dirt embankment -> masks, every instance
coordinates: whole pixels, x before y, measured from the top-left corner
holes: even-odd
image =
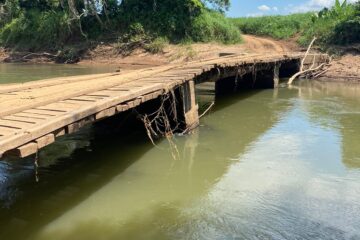
[[[165,47],[162,53],[156,54],[152,54],[142,49],[137,49],[127,56],[123,56],[117,49],[116,44],[104,43],[84,52],[80,57],[78,64],[91,65],[111,65],[116,66],[120,69],[125,70],[138,69],[155,66],[164,65],[170,63],[180,63],[189,61],[199,60],[199,61],[218,57],[219,55],[236,54],[241,54],[245,56],[249,54],[268,54],[275,53],[301,51],[300,47],[296,43],[296,41],[279,41],[268,38],[247,35],[243,35],[244,43],[233,45],[226,45],[214,43],[200,43],[185,45],[169,45]],[[360,57],[359,52],[353,54],[349,54],[334,60],[331,66],[326,73],[321,76],[320,80],[343,81],[352,81],[360,82]],[[12,53],[0,47],[0,62],[13,62],[20,61],[35,63],[54,62],[53,58],[45,53]]]
[[[80,57],[78,64],[98,64],[115,65],[123,69],[134,69],[167,64],[176,62],[178,63],[196,60],[202,60],[214,58],[220,55],[225,55],[234,53],[246,55],[255,53],[262,54],[285,52],[294,51],[294,46],[288,43],[259,37],[244,35],[244,44],[226,45],[214,43],[201,43],[181,45],[169,45],[165,47],[162,53],[158,54],[152,54],[142,49],[136,49],[131,54],[124,56],[120,54],[115,44],[110,44],[104,43],[84,52]],[[51,54],[43,53],[29,53],[9,52],[4,49],[0,49],[0,62],[29,62],[34,63],[55,62]]]
[[[360,83],[360,55],[358,54],[347,54],[335,60],[334,60],[329,68],[320,78],[320,80],[325,81],[349,82],[356,82]]]

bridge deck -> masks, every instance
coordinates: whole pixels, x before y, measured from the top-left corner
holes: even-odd
[[[0,157],[4,152],[22,156],[26,156],[55,141],[56,137],[76,131],[85,124],[114,115],[139,105],[144,102],[156,98],[171,89],[215,68],[222,67],[222,68],[238,66],[247,64],[279,62],[294,59],[300,59],[303,55],[299,53],[266,56],[254,55],[241,56],[239,55],[227,56],[200,62],[191,62],[183,65],[173,64],[131,72],[93,75],[62,78],[43,81],[38,81],[21,84],[0,85]]]

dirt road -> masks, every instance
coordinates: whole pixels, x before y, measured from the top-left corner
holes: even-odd
[[[178,44],[176,45],[170,44],[164,49],[163,53],[157,54],[150,54],[142,49],[138,49],[128,56],[121,56],[116,48],[115,44],[101,44],[94,49],[89,50],[81,57],[80,64],[98,64],[115,65],[122,69],[139,69],[153,66],[157,66],[172,63],[182,63],[195,60],[203,60],[216,58],[220,55],[225,55],[233,53],[241,54],[264,53],[278,53],[282,52],[293,51],[292,46],[287,43],[266,38],[247,35],[243,35],[243,44],[228,45],[213,43]],[[0,49],[0,62],[6,59],[11,60],[8,53],[4,49]],[[49,62],[50,60],[43,57],[35,57],[29,61],[35,63]]]
[[[123,68],[131,68],[149,66],[163,65],[169,63],[180,63],[195,60],[203,60],[216,58],[220,55],[224,55],[234,53],[240,54],[267,53],[279,53],[283,52],[294,51],[294,44],[292,45],[287,42],[273,40],[271,39],[247,35],[243,35],[244,44],[227,45],[215,43],[198,43],[182,45],[181,44],[175,45],[170,44],[165,48],[163,53],[159,54],[151,54],[139,49],[134,51],[131,55],[124,57],[119,56],[117,53],[114,53],[114,48],[108,45],[106,46],[102,45],[88,52],[81,61],[81,64],[116,64]]]

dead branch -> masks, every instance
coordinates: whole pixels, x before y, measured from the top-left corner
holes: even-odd
[[[300,71],[303,71],[305,61],[313,45],[317,38],[315,36],[309,45],[307,50],[301,62]]]
[[[215,104],[215,102],[212,102],[208,108],[199,116],[199,119],[206,115],[212,108]]]
[[[298,77],[306,73],[308,73],[320,70],[321,69],[328,64],[326,63],[322,63],[324,64],[321,64],[317,67],[313,69],[309,69],[301,71],[297,73],[290,78],[288,82],[288,85],[291,85],[294,80]]]
[[[312,64],[307,70],[304,70],[304,67],[305,61],[313,45],[317,38],[315,36],[309,45],[307,50],[301,62],[300,69],[300,71],[293,75],[288,81],[288,85],[291,85],[294,80],[299,77],[303,75],[307,78],[309,77],[314,78],[319,76],[325,72],[327,70],[322,68],[327,67],[329,67],[331,64],[331,58],[332,60],[331,56],[328,62],[327,60],[326,62],[319,65],[320,66],[315,67],[316,63],[316,57],[314,54]]]

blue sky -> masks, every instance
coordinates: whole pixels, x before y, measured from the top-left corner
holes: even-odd
[[[271,15],[295,13],[298,12],[314,11],[322,9],[323,7],[327,7],[332,6],[335,0],[232,0],[232,5],[227,15],[231,17],[248,16],[248,17],[253,16]],[[357,0],[350,0],[350,2],[354,2]]]

